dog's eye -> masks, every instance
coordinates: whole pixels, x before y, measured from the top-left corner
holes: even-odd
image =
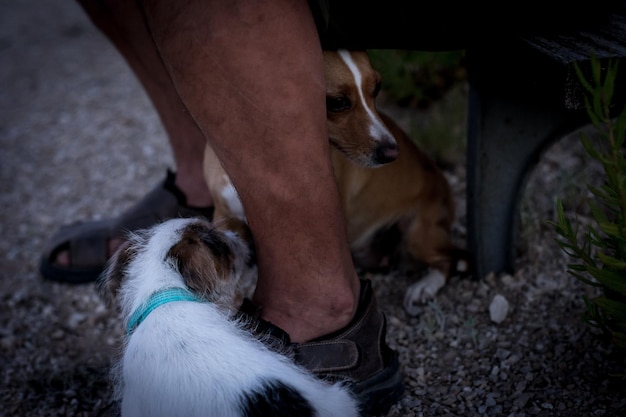
[[[350,101],[347,97],[343,96],[337,97],[327,97],[326,100],[327,111],[334,112],[340,112],[349,109],[351,105]]]
[[[378,95],[381,89],[382,84],[379,80],[376,84],[372,93],[372,97],[376,98]]]

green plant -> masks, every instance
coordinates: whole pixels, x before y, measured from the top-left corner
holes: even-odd
[[[446,327],[446,315],[439,304],[433,301],[428,304],[428,308],[424,313],[420,315],[420,320],[418,330],[424,336],[430,340],[438,334],[443,334]]]
[[[478,330],[476,324],[474,317],[469,317],[464,324],[465,334],[470,338],[475,349],[479,349],[479,339],[480,335]]]
[[[463,50],[438,52],[386,49],[373,49],[368,51],[373,66],[382,76],[382,95],[378,102],[380,107],[388,110],[393,109],[391,113],[405,121],[404,127],[408,134],[444,168],[452,167],[464,159],[465,153],[467,107],[466,76]]]
[[[579,236],[580,226],[567,217],[561,200],[557,200],[557,222],[551,222],[558,236],[556,240],[560,247],[573,261],[568,267],[568,272],[582,282],[601,289],[601,294],[591,299],[584,297],[586,309],[583,317],[590,325],[600,330],[619,348],[626,349],[626,165],[624,145],[626,133],[626,107],[614,118],[611,114],[611,106],[617,72],[617,63],[610,62],[606,71],[602,71],[600,61],[594,58],[591,65],[591,81],[587,81],[580,68],[576,68],[578,77],[587,93],[586,102],[587,112],[593,125],[599,131],[599,137],[594,141],[584,134],[579,137],[587,155],[601,163],[605,175],[604,183],[601,187],[587,186],[594,198],[588,203],[593,219],[583,235]]]
[[[372,64],[381,74],[383,81],[383,88],[398,105],[404,107],[413,107],[425,109],[445,95],[456,83],[465,81],[466,77],[464,65],[464,50],[439,52],[400,50],[384,50],[374,49],[368,51]]]

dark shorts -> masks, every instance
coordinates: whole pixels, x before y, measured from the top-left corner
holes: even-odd
[[[327,49],[343,48],[356,49],[386,49],[447,50],[463,49],[473,43],[526,33],[542,33],[557,30],[561,31],[595,26],[608,16],[607,10],[620,6],[624,0],[602,0],[575,2],[568,0],[549,0],[550,7],[546,7],[546,0],[528,0],[508,2],[495,2],[484,0],[431,0],[425,1],[403,0],[309,0],[318,28],[323,47]]]

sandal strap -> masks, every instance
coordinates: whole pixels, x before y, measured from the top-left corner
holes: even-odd
[[[266,344],[278,350],[288,350],[293,353],[295,361],[314,373],[327,378],[358,381],[365,380],[382,371],[388,364],[392,355],[391,349],[385,343],[386,321],[384,314],[379,310],[372,289],[370,280],[361,280],[361,290],[358,309],[353,320],[348,326],[332,334],[304,343],[290,343],[289,335],[281,329],[271,323],[260,318],[260,308],[247,298],[243,302],[237,314],[238,318],[247,322],[251,331],[257,335]]]
[[[355,317],[349,325],[335,333],[306,343],[296,344],[294,348],[296,360],[310,370],[317,374],[322,374],[327,377],[334,377],[358,381],[365,380],[383,370],[387,364],[390,350],[385,343],[386,321],[384,313],[377,308],[377,304],[369,280],[361,280],[361,290],[358,309]]]
[[[359,362],[359,351],[356,343],[349,340],[332,341],[299,344],[296,349],[296,361],[315,373],[327,373],[348,371],[356,367]]]
[[[96,234],[75,236],[69,240],[69,259],[72,266],[82,268],[86,268],[97,267],[106,262],[108,251],[108,240],[102,239],[102,235],[99,233]]]
[[[155,224],[171,218],[182,217],[182,218],[195,217],[200,215],[212,219],[213,207],[207,208],[191,207],[187,205],[185,194],[175,185],[175,173],[168,169],[165,180],[160,183],[156,186],[141,200],[118,217],[115,223],[113,231],[114,234],[120,234],[129,231],[133,231],[150,227]]]
[[[60,228],[51,238],[46,247],[39,266],[42,276],[47,279],[60,282],[79,283],[94,282],[105,267],[109,254],[108,241],[114,237],[122,237],[128,232],[146,228],[170,218],[181,217],[194,217],[203,216],[210,220],[213,216],[213,207],[207,208],[192,207],[187,205],[186,196],[175,185],[175,174],[168,169],[165,180],[161,182],[141,200],[117,218],[74,223]],[[55,257],[62,250],[69,250],[70,264],[67,266],[57,265],[54,261]]]

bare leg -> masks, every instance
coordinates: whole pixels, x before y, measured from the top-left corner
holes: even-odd
[[[202,159],[206,139],[180,99],[157,51],[151,36],[146,27],[143,15],[135,1],[121,0],[79,0],[80,4],[96,26],[106,35],[124,57],[145,89],[159,115],[168,136],[176,166],[176,186],[186,195],[188,206],[206,207],[214,205],[211,196],[204,181]],[[56,258],[56,262],[61,265],[69,265],[70,259],[68,251],[60,251]],[[109,253],[113,253],[123,241],[120,237],[114,237],[108,242]]]
[[[322,52],[311,13],[305,0],[247,1],[229,1],[183,0],[174,2],[144,1],[147,21],[171,77],[183,101],[211,143],[238,191],[245,208],[258,251],[259,279],[255,300],[263,308],[262,317],[287,331],[295,342],[307,341],[344,327],[353,317],[356,307],[359,283],[350,255],[336,187],[332,173],[327,140]]]
[[[176,184],[186,195],[188,205],[203,207],[212,205],[213,203],[205,183],[202,170],[202,157],[206,140],[180,99],[159,56],[152,39],[145,25],[144,19],[136,2],[127,0],[79,0],[80,4],[96,26],[106,35],[124,57],[144,87],[159,115],[170,141],[176,166]]]

